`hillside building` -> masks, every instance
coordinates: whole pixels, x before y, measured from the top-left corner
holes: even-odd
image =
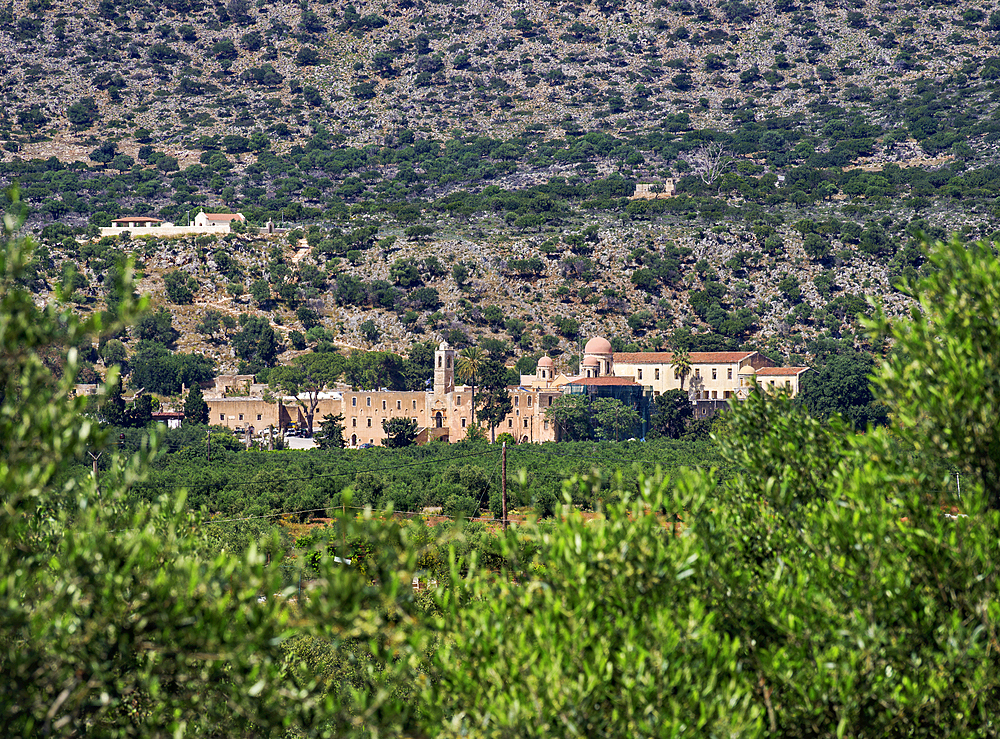
[[[100,236],[116,236],[128,233],[132,236],[145,236],[166,237],[196,234],[219,234],[230,233],[234,222],[246,223],[245,217],[239,213],[206,213],[202,210],[196,216],[192,225],[180,226],[156,218],[141,216],[131,216],[112,220],[112,226],[100,228]]]

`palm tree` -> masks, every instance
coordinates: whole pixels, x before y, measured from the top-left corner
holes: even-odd
[[[472,426],[476,425],[475,413],[476,409],[476,384],[487,358],[485,352],[477,347],[467,347],[460,351],[455,364],[455,370],[456,376],[461,382],[470,384],[472,389]]]
[[[680,349],[673,352],[671,364],[676,374],[679,375],[681,382],[681,389],[683,390],[686,377],[690,374],[692,369],[690,355],[686,349]]]

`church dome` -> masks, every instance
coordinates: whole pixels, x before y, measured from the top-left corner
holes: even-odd
[[[549,356],[544,356],[540,358],[537,364],[538,367],[545,367],[549,368],[554,367],[554,362]]]
[[[599,366],[600,362],[596,357],[588,356],[583,359],[582,366]]]
[[[612,347],[609,341],[602,337],[595,337],[590,340],[587,343],[584,350],[585,354],[589,355],[612,354]]]

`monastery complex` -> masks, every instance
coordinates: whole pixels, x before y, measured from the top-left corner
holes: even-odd
[[[553,359],[541,357],[535,374],[521,376],[519,385],[509,387],[513,411],[497,426],[496,433],[510,433],[519,443],[559,441],[559,430],[544,414],[558,396],[567,393],[588,394],[591,398],[613,397],[636,408],[643,421],[636,434],[645,434],[654,397],[673,389],[687,390],[697,418],[707,418],[726,407],[731,398],[744,399],[756,384],[767,390],[783,389],[796,396],[805,367],[774,367],[772,361],[755,351],[689,353],[690,373],[683,379],[673,366],[674,355],[669,352],[616,353],[608,340],[598,337],[587,342],[578,375],[558,374]],[[443,341],[436,350],[433,386],[425,391],[358,390],[345,386],[321,393],[314,417],[314,430],[325,414],[344,416],[345,436],[349,448],[367,444],[380,445],[386,437],[381,420],[401,416],[417,419],[418,443],[439,439],[455,443],[465,438],[472,421],[472,387],[455,384],[455,350]],[[270,402],[263,397],[266,386],[252,386],[252,376],[217,377],[215,389],[204,392],[210,411],[209,423],[242,431],[259,432],[271,426],[277,430],[307,425],[304,413],[293,397]]]

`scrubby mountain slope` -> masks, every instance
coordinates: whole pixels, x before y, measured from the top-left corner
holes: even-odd
[[[574,354],[579,337],[603,332],[623,345],[658,346],[672,340],[704,348],[752,344],[798,360],[852,334],[866,295],[882,297],[894,312],[907,306],[893,284],[922,268],[917,234],[987,237],[996,231],[998,58],[994,56],[1000,12],[980,4],[657,2],[285,4],[175,0],[160,4],[104,1],[8,3],[0,30],[5,56],[19,61],[2,82],[8,105],[0,116],[3,181],[20,183],[28,221],[49,242],[37,287],[43,295],[68,263],[78,268],[81,306],[99,308],[106,268],[120,251],[137,254],[146,276],[141,286],[172,307],[186,346],[215,355],[223,369],[239,365],[222,336],[197,332],[205,311],[266,316],[290,349],[326,342],[403,351],[415,339],[444,336],[459,344],[484,336],[507,341],[511,352]],[[125,214],[155,214],[179,223],[199,208],[242,211],[258,226],[270,217],[301,231],[278,240],[239,234],[219,239],[77,245],[72,239]],[[193,308],[168,301],[162,277],[179,268],[196,280]],[[637,182],[666,184],[676,182],[676,197],[630,201]],[[259,301],[252,288],[263,281],[271,296]]]

